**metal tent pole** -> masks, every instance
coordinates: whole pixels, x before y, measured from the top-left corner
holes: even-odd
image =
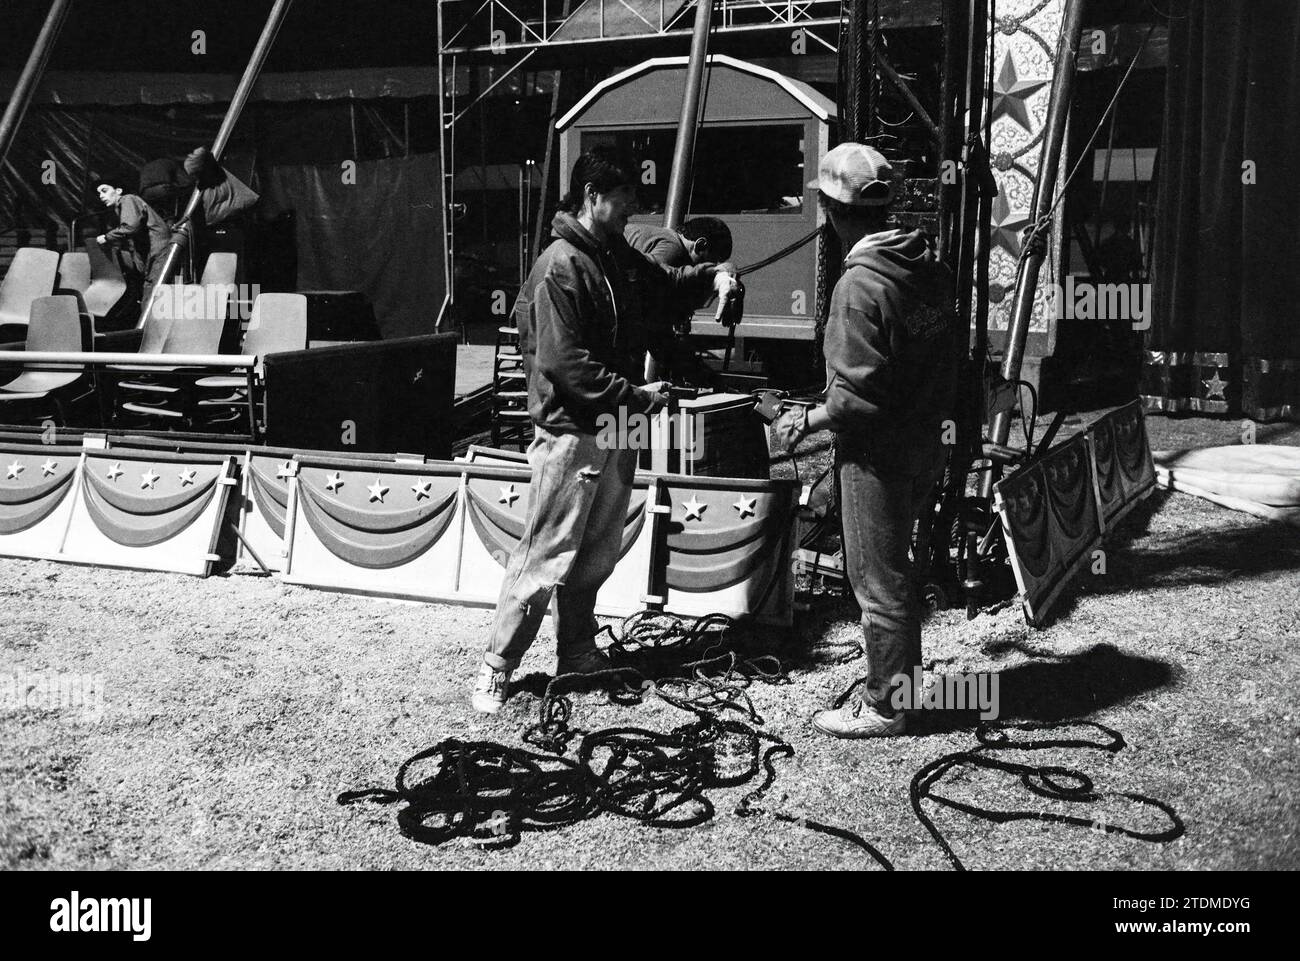
[[[686,82],[673,157],[665,213],[664,226],[678,228],[685,218],[696,135],[696,126],[700,107],[702,84],[706,58],[713,0],[696,0],[697,6],[687,71]]]
[[[53,0],[49,11],[26,63],[18,78],[0,123],[0,168],[2,168],[9,149],[47,65],[70,4],[70,0]]]
[[[1055,204],[1054,192],[1069,115],[1070,102],[1085,5],[1084,0],[1066,0],[1063,27],[1058,48],[1047,123],[1032,207],[1035,230],[1044,230]],[[1002,379],[1011,382],[1018,380],[1020,376],[1040,269],[1047,253],[1046,243],[1029,244],[1018,280],[1014,305],[1001,367]],[[996,415],[991,425],[990,441],[1005,446],[1010,431],[1012,411],[1004,409]],[[981,478],[981,498],[991,497],[995,473],[991,467]]]
[[[211,148],[213,161],[219,161],[269,53],[292,0],[275,0],[253,52],[236,89]],[[153,288],[155,292],[171,280],[179,266],[182,242],[174,238],[168,249],[161,271]],[[203,198],[201,188],[196,184],[180,220],[180,230],[187,235],[190,231],[190,222]],[[154,297],[142,306],[137,327],[143,327],[151,312]]]

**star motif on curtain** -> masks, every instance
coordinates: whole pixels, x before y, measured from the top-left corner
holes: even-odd
[[[497,501],[508,506],[512,506],[514,500],[521,496],[514,490],[514,484],[499,487],[500,495]]]
[[[48,460],[41,465],[42,472],[42,476],[46,476],[54,474],[57,468],[57,464],[51,459],[46,459]]]
[[[431,497],[432,481],[425,481],[423,482],[418,482],[411,487],[411,489],[415,495],[417,502],[422,498]]]
[[[756,513],[755,506],[756,502],[756,498],[746,498],[742,496],[738,496],[738,500],[731,506],[738,511],[741,519]]]
[[[124,472],[121,468],[119,462],[113,462],[109,467],[106,473],[107,478],[112,481],[116,480],[118,476],[121,476]]]
[[[157,481],[161,479],[161,475],[157,475],[151,468],[141,475],[141,489],[153,489]]]
[[[196,476],[196,471],[193,469],[182,469],[177,476],[180,481],[182,487],[193,484]]]
[[[682,504],[685,511],[685,520],[698,520],[702,519],[702,514],[707,508],[707,504],[699,502],[695,494],[692,494],[692,498]]]
[[[339,472],[335,471],[333,475],[327,475],[325,484],[326,490],[332,493],[336,493],[338,489],[342,487],[344,483]]]
[[[384,501],[384,495],[388,493],[388,489],[377,476],[375,482],[365,489],[370,492],[370,498],[371,502],[378,501],[382,504]]]
[[[1210,380],[1202,380],[1207,392],[1207,399],[1212,399],[1216,398],[1222,400],[1226,399],[1225,395],[1226,387],[1231,382],[1220,379],[1217,369]]]
[[[1005,116],[1015,121],[1027,132],[1032,133],[1031,122],[1026,102],[1031,95],[1050,83],[1049,79],[1022,80],[1018,77],[1012,57],[1009,52],[1004,57],[1001,69],[993,84],[992,95],[992,114],[994,121],[1000,116]]]
[[[7,466],[7,479],[13,479],[18,477],[25,469],[24,465],[15,460],[14,462]]]
[[[277,479],[285,479],[293,476],[292,461],[286,461],[277,468]]]
[[[1027,211],[1015,210],[1011,208],[1004,192],[1000,191],[993,204],[991,212],[990,237],[991,243],[1004,249],[1014,258],[1019,258],[1023,241],[1021,239],[1023,229],[1030,224],[1030,216]]]

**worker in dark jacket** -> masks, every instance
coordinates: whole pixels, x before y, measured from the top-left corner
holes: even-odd
[[[861,609],[867,666],[865,682],[843,707],[818,713],[813,722],[820,731],[841,737],[869,737],[902,733],[906,720],[894,695],[900,683],[912,684],[912,669],[921,665],[920,611],[908,557],[913,524],[926,498],[942,476],[945,462],[944,422],[950,418],[955,396],[957,334],[952,273],[937,261],[931,240],[920,232],[885,228],[893,188],[889,164],[881,154],[866,145],[847,143],[827,152],[815,181],[826,216],[848,254],[832,297],[824,340],[828,379],[824,406],[790,408],[773,424],[778,443],[791,449],[807,432],[828,429],[836,433],[844,551],[849,580]]]
[[[500,594],[494,628],[473,690],[472,705],[478,711],[495,714],[507,698],[510,676],[537,633],[554,593],[556,602],[557,674],[598,672],[610,666],[596,644],[595,598],[620,556],[637,454],[622,432],[604,429],[612,422],[626,425],[656,412],[668,402],[666,382],[643,384],[642,364],[651,339],[642,311],[646,289],[664,280],[664,269],[628,246],[622,235],[635,197],[633,168],[607,148],[596,148],[580,157],[572,174],[569,195],[553,222],[553,239],[534,266],[514,305],[536,437],[529,451],[532,479],[524,533],[508,564]],[[708,264],[668,272],[668,278],[683,294],[712,287],[726,294],[730,277]]]
[[[173,233],[164,220],[150,205],[137,195],[126,193],[119,183],[103,182],[97,188],[98,199],[107,207],[116,211],[119,225],[96,237],[97,244],[114,248],[124,277],[132,294],[138,294],[142,303],[146,302],[159,276]]]
[[[726,223],[718,218],[704,216],[688,219],[679,230],[647,223],[628,224],[623,236],[630,246],[666,268],[679,269],[714,262],[726,273],[735,274],[734,267],[729,263],[733,245],[731,233]],[[675,296],[674,290],[657,285],[646,297],[646,307],[659,347],[653,351],[654,364],[647,366],[647,375],[656,370],[670,371],[675,375],[684,375],[692,382],[706,379],[705,374],[689,352],[681,349],[674,335],[685,336],[691,333],[692,315],[706,304],[713,292],[707,289],[694,297]]]

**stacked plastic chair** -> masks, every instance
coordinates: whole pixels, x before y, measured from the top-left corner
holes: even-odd
[[[226,285],[167,285],[154,291],[157,301],[148,321],[159,320],[157,327],[151,331],[148,325],[139,353],[217,355],[229,310],[230,288]],[[195,387],[194,367],[134,367],[120,364],[112,369],[118,373],[129,373],[131,377],[119,380],[116,392],[116,420],[163,426],[191,426],[196,418],[198,397]],[[165,324],[161,345],[157,338]]]
[[[0,384],[0,420],[10,423],[24,421],[40,422],[51,418],[60,426],[70,423],[68,412],[71,404],[91,396],[93,392],[91,376],[81,364],[44,364],[26,363],[18,373]],[[92,340],[86,318],[80,313],[78,299],[70,294],[36,298],[31,302],[25,347],[26,352],[77,352],[91,350]]]
[[[255,388],[263,382],[265,356],[277,352],[307,349],[307,298],[301,294],[283,293],[260,294],[253,304],[249,323],[239,353],[258,357],[254,371]],[[195,413],[195,426],[208,431],[220,431],[246,421],[248,406],[248,379],[242,375],[216,375],[199,379],[194,385],[198,397]],[[264,398],[254,398],[259,422],[264,422]]]
[[[26,338],[26,328],[34,301],[38,298],[47,297],[54,293],[59,263],[59,252],[40,248],[25,247],[17,250],[8,270],[0,281],[0,343],[21,342]]]

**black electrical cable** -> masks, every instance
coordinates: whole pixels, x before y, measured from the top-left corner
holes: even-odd
[[[627,656],[673,650],[692,659],[678,664],[688,675],[652,680],[637,668],[617,667],[600,675],[562,675],[549,682],[540,710],[542,720],[528,729],[524,738],[545,748],[546,754],[489,742],[446,739],[401,763],[394,789],[369,788],[339,794],[338,804],[403,802],[396,819],[404,837],[437,846],[460,838],[486,851],[515,846],[525,832],[555,830],[608,812],[658,828],[687,828],[711,821],[717,809],[706,791],[749,784],[762,770],[762,779],[733,809],[738,818],[768,817],[852,844],[886,870],[894,870],[889,858],[854,831],[762,806],[777,777],[775,759],[795,757],[794,747],[780,737],[752,726],[763,723],[743,690],[754,682],[789,683],[775,656],[746,658],[723,640],[736,626],[722,614],[691,620],[649,611],[627,619],[616,650]],[[1030,764],[1004,759],[1003,752],[1085,749],[1114,754],[1126,747],[1122,734],[1095,722],[985,722],[975,730],[976,747],[943,755],[925,764],[910,781],[909,796],[913,812],[956,870],[967,868],[923,805],[924,800],[998,824],[1033,820],[1079,827],[1156,843],[1174,840],[1186,833],[1182,820],[1170,804],[1137,792],[1099,792],[1088,773],[1056,764]],[[1073,805],[1121,799],[1160,811],[1169,821],[1162,830],[1141,830],[1083,814],[1027,809],[990,809],[937,792],[946,775],[962,767],[1015,775],[1023,788],[1044,801]],[[601,681],[612,682],[611,701],[637,704],[649,693],[697,718],[665,733],[629,725],[582,734],[568,728],[573,703],[560,692]],[[1089,728],[1104,737],[1055,736],[1017,738],[1017,732],[1044,734]],[[569,742],[580,735],[575,757],[564,756]],[[860,679],[835,699],[844,703]],[[744,719],[720,717],[727,709],[740,713]],[[637,676],[643,681],[635,689],[626,683]]]
[[[911,781],[910,796],[912,810],[957,870],[967,869],[920,802],[928,800],[998,824],[1030,820],[1084,827],[1152,842],[1168,842],[1185,834],[1185,826],[1173,808],[1163,801],[1132,792],[1097,792],[1091,777],[1079,770],[1060,766],[1016,763],[991,756],[990,751],[1029,751],[1049,749],[1091,749],[1113,754],[1126,747],[1122,734],[1095,722],[1079,721],[1059,723],[1028,722],[1022,723],[980,724],[975,733],[979,747],[941,756],[922,767]],[[962,765],[1017,775],[1023,787],[1042,799],[1070,803],[1094,803],[1116,797],[1157,809],[1169,818],[1170,825],[1162,831],[1141,831],[1110,823],[1102,819],[1037,810],[991,810],[934,793],[936,786],[946,774]],[[1070,738],[1012,741],[1011,732],[1049,732],[1071,727],[1088,727],[1105,734],[1105,741]]]
[[[489,742],[448,739],[406,760],[397,772],[395,789],[372,788],[339,794],[338,804],[405,802],[396,815],[400,832],[414,840],[436,846],[459,838],[485,850],[515,846],[525,831],[554,830],[607,812],[659,828],[687,828],[712,820],[716,807],[705,791],[747,784],[763,771],[762,781],[742,798],[734,812],[739,818],[769,817],[853,844],[886,870],[894,869],[888,858],[856,832],[761,806],[776,777],[775,758],[793,758],[794,747],[779,737],[751,726],[763,723],[744,690],[753,682],[788,683],[779,661],[771,655],[745,658],[725,641],[736,632],[731,618],[716,613],[692,620],[655,612],[641,612],[627,619],[610,652],[616,658],[673,651],[690,659],[678,664],[688,674],[651,680],[638,669],[623,666],[595,675],[562,675],[549,682],[540,707],[541,721],[527,729],[524,739],[549,753],[539,753]],[[562,755],[577,733],[568,728],[573,705],[561,691],[604,681],[616,685],[610,696],[617,703],[636,703],[648,693],[696,716],[696,720],[665,733],[632,726],[609,728],[581,735],[574,758]],[[744,720],[719,716],[729,709],[740,713]],[[643,683],[635,690],[625,682],[638,676]]]

